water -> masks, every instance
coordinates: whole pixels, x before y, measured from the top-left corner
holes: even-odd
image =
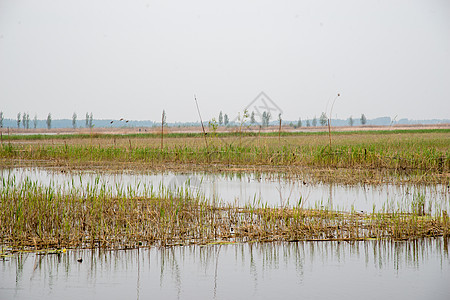
[[[218,245],[139,249],[122,251],[88,250],[68,250],[66,254],[56,255],[17,254],[0,262],[0,299],[199,299],[383,299],[448,299],[450,292],[450,263],[447,243],[442,239],[425,239],[412,242],[371,241],[350,243],[342,242],[312,242]],[[83,259],[82,263],[76,262],[79,257]]]
[[[305,208],[325,207],[331,209],[345,211],[353,210],[366,212],[379,211],[395,211],[400,210],[410,213],[412,205],[422,199],[425,204],[425,212],[432,213],[444,210],[450,211],[450,190],[448,186],[440,185],[394,185],[390,184],[374,185],[361,185],[349,186],[334,184],[311,184],[302,179],[287,179],[275,175],[253,174],[216,174],[194,173],[134,173],[130,172],[114,173],[91,171],[62,173],[42,168],[14,168],[0,170],[1,177],[15,176],[18,181],[28,178],[46,185],[52,184],[60,187],[90,185],[96,184],[109,186],[114,190],[120,189],[125,193],[129,190],[141,193],[150,187],[157,189],[164,185],[173,190],[182,187],[187,188],[194,192],[198,192],[211,201],[234,204],[240,206],[248,205],[291,206],[301,205]]]
[[[448,252],[448,239],[439,238],[402,242],[383,241],[343,242],[252,243],[160,248],[155,247],[130,250],[91,250],[73,249],[59,255],[39,255],[35,253],[22,253],[0,259],[0,299],[146,299],[150,298],[179,299],[336,299],[448,299],[450,294],[450,262]],[[63,189],[91,185],[105,185],[117,190],[143,192],[150,187],[158,188],[164,186],[174,190],[181,187],[201,193],[213,201],[244,205],[248,204],[261,205],[265,203],[273,206],[296,205],[301,197],[303,207],[325,206],[336,209],[368,211],[386,209],[398,209],[409,210],[418,195],[424,199],[427,211],[449,208],[449,191],[447,186],[379,185],[344,186],[333,184],[311,184],[301,179],[293,180],[274,175],[242,174],[161,173],[157,174],[92,172],[63,173],[41,168],[13,168],[0,170],[1,178],[15,177],[17,183],[27,178],[45,185],[51,185]]]

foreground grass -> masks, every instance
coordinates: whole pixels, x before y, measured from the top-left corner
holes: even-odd
[[[14,177],[2,178],[0,190],[0,244],[5,245],[10,249],[32,248],[36,250],[52,247],[82,247],[133,248],[137,246],[203,244],[215,242],[259,241],[336,240],[349,241],[371,239],[382,239],[399,240],[448,235],[450,229],[450,225],[446,211],[439,211],[433,216],[424,214],[420,207],[414,207],[412,213],[406,213],[401,211],[366,214],[354,212],[337,212],[320,209],[314,210],[303,209],[300,202],[297,207],[289,208],[261,207],[237,207],[209,202],[198,195],[192,195],[186,189],[173,193],[162,188],[157,192],[151,187],[144,187],[142,192],[138,195],[132,190],[117,185],[114,189],[98,183],[77,188],[72,186],[45,186],[29,180],[17,182]]]

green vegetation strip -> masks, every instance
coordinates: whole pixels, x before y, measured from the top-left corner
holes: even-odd
[[[230,242],[265,241],[334,240],[348,241],[372,239],[383,239],[398,240],[444,236],[450,233],[450,225],[446,211],[438,211],[434,216],[424,215],[422,210],[418,209],[409,214],[401,211],[365,214],[354,212],[338,212],[321,209],[311,210],[303,209],[300,205],[292,208],[260,207],[237,207],[211,203],[197,195],[192,195],[186,190],[179,190],[175,193],[167,191],[163,187],[157,192],[151,187],[144,187],[138,195],[133,189],[117,186],[113,188],[97,183],[77,188],[69,184],[62,186],[48,185],[40,185],[28,179],[18,182],[14,177],[2,178],[0,190],[0,244],[11,250],[81,247],[125,248],[156,245],[162,246]]]
[[[323,145],[245,145],[241,146],[237,145],[189,146],[178,145],[164,148],[145,146],[133,147],[106,145],[91,146],[87,145],[39,145],[5,144],[0,148],[0,158],[7,159],[46,160],[60,160],[68,164],[72,163],[101,162],[136,162],[149,165],[156,164],[204,164],[278,166],[300,166],[317,167],[382,169],[405,170],[421,170],[429,174],[433,173],[446,174],[450,173],[450,148],[433,141],[420,141],[410,142],[406,141],[401,143],[371,143],[348,145],[336,145],[331,148]]]

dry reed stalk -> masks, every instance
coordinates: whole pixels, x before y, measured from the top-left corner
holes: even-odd
[[[195,94],[194,97],[196,104],[197,109],[201,123],[203,133],[205,141],[205,144],[208,149],[208,144],[205,130],[202,120],[198,104]]]
[[[163,132],[164,128],[164,111],[162,115],[161,128],[161,152],[163,149],[163,140],[164,130]]]

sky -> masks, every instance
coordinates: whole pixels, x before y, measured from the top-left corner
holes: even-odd
[[[272,113],[281,113],[285,121],[318,117],[324,111],[336,118],[345,119],[351,116],[358,118],[363,113],[369,118],[384,117],[417,119],[450,118],[450,0],[333,1],[233,0],[226,1],[206,0],[175,1],[101,0],[0,0],[0,109],[6,118],[16,118],[17,112],[26,112],[43,120],[50,112],[54,118],[71,118],[75,111],[81,120],[88,111],[100,119],[159,120],[164,109],[169,122],[199,121],[194,95],[197,99],[203,120],[216,118],[221,110],[232,118],[249,106],[262,91],[277,110]]]

